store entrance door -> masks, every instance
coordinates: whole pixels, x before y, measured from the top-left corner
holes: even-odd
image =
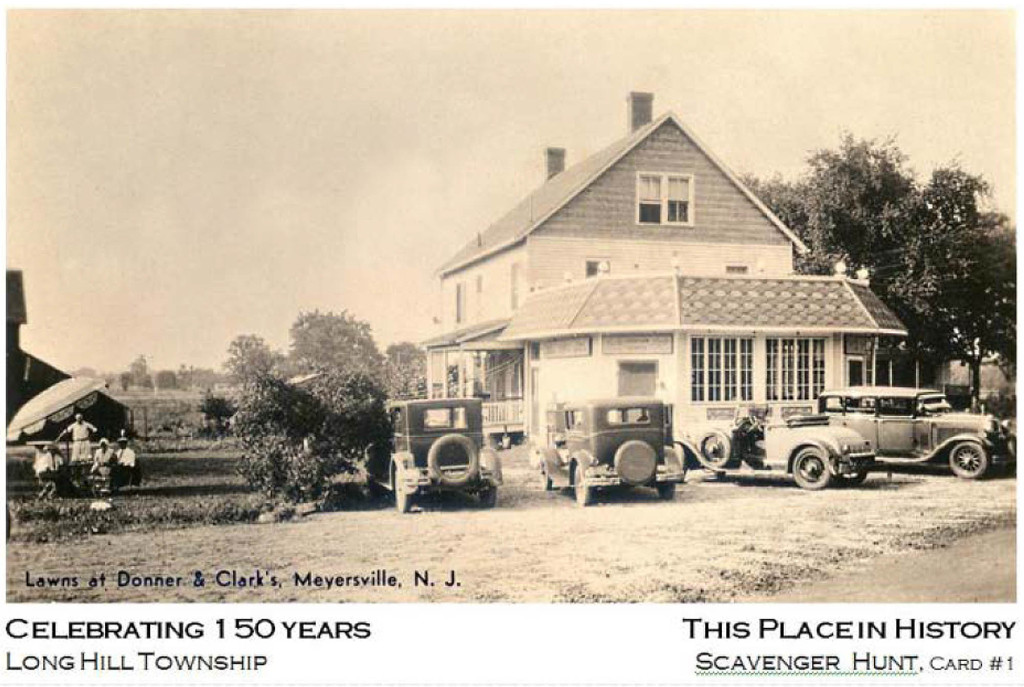
[[[619,362],[618,379],[618,396],[655,396],[656,392],[658,372],[657,362],[624,362]]]

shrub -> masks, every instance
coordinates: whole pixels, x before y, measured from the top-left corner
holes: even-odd
[[[212,426],[215,436],[222,437],[227,433],[229,421],[237,411],[235,404],[228,398],[207,392],[200,403],[199,410],[204,415],[208,427]]]
[[[384,406],[384,393],[376,381],[362,373],[323,374],[307,386],[298,387],[268,375],[259,376],[245,386],[234,421],[234,430],[241,443],[243,453],[241,472],[251,487],[270,497],[296,501],[320,498],[325,494],[333,476],[356,470],[365,448],[371,443],[388,440],[390,428]]]

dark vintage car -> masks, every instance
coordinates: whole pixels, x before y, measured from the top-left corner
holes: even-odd
[[[578,504],[582,506],[590,505],[594,501],[596,489],[621,485],[654,487],[662,499],[673,499],[676,484],[683,481],[683,466],[680,454],[672,446],[670,413],[662,401],[652,398],[614,398],[556,405],[547,411],[547,435],[545,444],[532,447],[531,463],[539,471],[544,489],[551,490],[557,487],[573,487]]]
[[[394,494],[397,509],[403,513],[410,511],[414,497],[432,491],[460,491],[477,495],[483,507],[490,508],[496,504],[497,488],[502,484],[502,472],[499,458],[493,450],[485,448],[482,427],[482,402],[477,398],[398,401],[388,405],[393,431],[392,445],[388,447],[372,446],[367,449],[365,465],[369,480]]]
[[[828,417],[831,424],[850,428],[856,431],[871,443],[879,460],[891,463],[945,463],[959,478],[980,479],[992,466],[1015,463],[1016,438],[1008,423],[1000,423],[989,415],[954,412],[943,393],[936,390],[896,387],[855,387],[824,392],[818,399],[818,412]]]

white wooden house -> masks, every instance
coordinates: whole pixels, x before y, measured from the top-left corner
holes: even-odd
[[[863,282],[840,275],[827,277],[795,275],[792,257],[807,247],[671,112],[652,118],[653,95],[633,92],[628,99],[629,129],[625,137],[575,165],[564,169],[565,150],[547,149],[548,177],[545,183],[460,250],[439,269],[442,333],[422,343],[428,352],[428,386],[431,397],[482,395],[485,400],[485,426],[491,434],[530,432],[541,424],[545,407],[554,402],[620,394],[655,395],[674,405],[674,422],[730,420],[742,406],[756,404],[783,414],[810,410],[818,393],[828,387],[872,382],[878,337],[905,337],[905,327]]]

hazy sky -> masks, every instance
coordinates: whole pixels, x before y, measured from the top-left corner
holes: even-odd
[[[219,366],[234,335],[255,332],[283,350],[299,310],[347,310],[371,323],[379,344],[428,336],[438,310],[436,266],[543,180],[545,146],[566,146],[570,165],[626,133],[626,94],[631,90],[653,91],[655,115],[672,108],[734,171],[792,176],[802,170],[809,150],[836,145],[844,129],[864,138],[894,136],[920,175],[954,159],[994,184],[994,206],[1015,216],[1015,45],[1012,13],[600,12],[39,12],[8,14],[7,266],[25,271],[29,325],[22,330],[25,349],[62,368],[123,369],[137,354],[147,354],[153,367]]]

